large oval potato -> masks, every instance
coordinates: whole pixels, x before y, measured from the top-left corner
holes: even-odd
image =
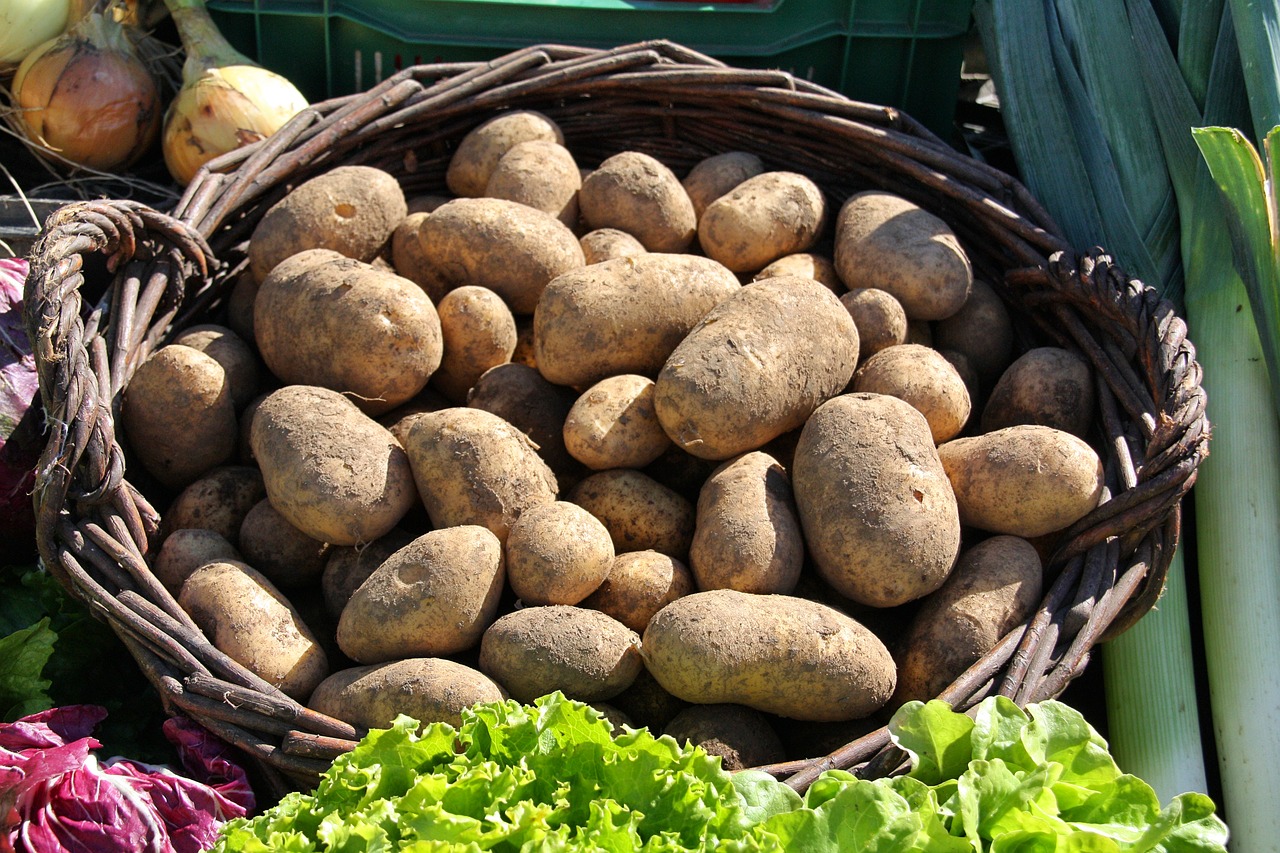
[[[361,409],[373,415],[385,413],[415,396],[439,367],[443,352],[440,319],[429,297],[418,285],[395,274],[326,249],[315,249],[294,256],[278,264],[261,284],[255,304],[254,326],[258,347],[267,366],[283,384],[318,385],[348,394]]]
[[[682,496],[642,472],[632,469],[612,469],[593,474],[580,481],[567,495],[568,500],[583,507],[602,522],[609,531],[616,552],[654,550],[686,562],[695,525],[695,512],[693,504]]]
[[[846,388],[858,361],[858,335],[851,316],[832,292],[812,279],[784,277],[760,281],[741,289],[711,310],[672,352],[657,377],[654,398],[659,421],[674,443],[690,454],[709,459],[725,459],[758,448],[785,432],[800,427],[819,404]]]
[[[960,548],[960,518],[956,499],[923,415],[906,402],[886,395],[852,393],[838,396],[816,410],[802,430],[795,451],[792,473],[793,491],[808,550],[820,576],[839,593],[862,604],[877,607],[893,607],[924,596],[940,587],[953,567]]]
[[[774,457],[756,450],[726,462],[714,471],[703,486],[697,503],[696,526],[689,554],[690,567],[700,590],[728,588],[744,592],[789,594],[795,589],[804,561],[804,542],[787,473]]]
[[[829,721],[852,720],[868,716],[887,703],[897,682],[894,663],[885,645],[866,627],[832,608],[804,599],[781,595],[759,595],[732,590],[712,590],[678,598],[655,615],[644,632],[642,646],[646,667],[667,692],[697,704],[731,703],[798,720]]]
[[[612,259],[561,275],[548,284],[534,314],[534,352],[537,369],[551,382],[583,389],[609,376],[627,373],[654,377],[674,348],[713,307],[742,288],[735,274],[711,259],[696,256],[651,252],[643,255]]]
[[[500,617],[486,631],[481,641],[479,668],[504,687],[513,699],[527,703],[558,689],[570,698],[586,702],[606,700],[618,695],[634,681],[642,668],[639,635],[616,620],[599,611],[566,605],[548,605],[521,609]]]
[[[608,227],[617,228],[634,236],[650,252],[683,252],[692,244],[697,232],[697,219],[692,202],[679,180],[669,168],[651,155],[635,151],[624,151],[607,158],[583,180],[579,195],[579,208],[583,219],[590,230]]]
[[[622,374],[601,380],[590,387],[575,401],[564,422],[563,435],[566,449],[576,459],[593,470],[606,470],[612,468],[642,468],[659,458],[671,443],[658,420],[653,403],[654,382],[650,378],[632,374]]]
[[[178,597],[178,602],[215,647],[267,682],[298,701],[305,702],[314,688],[328,675],[329,665],[324,650],[291,603],[261,574],[246,564],[234,561],[216,561],[198,567],[184,582]]]
[[[354,661],[367,664],[410,657],[430,657],[451,654],[473,647],[496,617],[505,579],[502,545],[489,530],[473,524],[428,531],[391,555],[353,592],[338,621],[337,642],[342,651]]]
[[[354,545],[369,542],[389,532],[418,500],[409,458],[391,433],[334,390],[310,386],[285,386],[262,399],[252,420],[251,445],[262,472],[266,493],[274,508],[296,527],[314,539],[336,545]]]
[[[885,348],[863,362],[856,371],[851,386],[853,391],[890,395],[908,402],[925,416],[935,445],[959,435],[968,421],[972,406],[967,387],[957,369],[937,350],[917,344],[903,344]]]
[[[698,240],[704,253],[736,272],[755,271],[786,255],[807,251],[817,240],[826,222],[826,204],[821,189],[809,177],[793,172],[774,171],[761,173],[746,180],[709,204],[698,221]]]
[[[554,121],[542,113],[530,110],[514,110],[504,112],[485,121],[469,131],[459,143],[451,158],[445,174],[445,181],[449,190],[456,195],[466,197],[478,197],[483,196],[492,173],[503,156],[519,143],[535,140],[543,140],[563,144],[564,140],[562,131]]]
[[[422,222],[418,232],[421,251],[430,270],[421,275],[438,277],[445,291],[465,285],[482,286],[496,292],[516,314],[532,314],[543,290],[555,276],[586,265],[582,248],[573,232],[552,215],[520,203],[503,199],[461,198],[448,202],[429,214]]]
[[[1097,453],[1083,440],[1067,432],[1040,425],[1018,425],[973,437],[954,439],[938,447],[939,457],[953,488],[962,523],[987,531],[1031,538],[1058,531],[1079,520],[1098,505],[1105,485],[1104,469]]]
[[[503,419],[484,410],[458,407],[418,415],[413,421],[404,444],[419,491],[434,528],[474,524],[489,528],[504,544],[511,525],[527,508],[554,501],[559,491],[555,475],[539,455],[528,437]]]
[[[494,681],[475,669],[447,659],[418,657],[371,665],[353,667],[335,672],[317,686],[311,696],[308,706],[316,711],[366,729],[389,728],[395,717],[403,713],[425,724],[442,722],[458,728],[462,723],[462,711],[476,704],[503,701],[507,698],[505,691]]]

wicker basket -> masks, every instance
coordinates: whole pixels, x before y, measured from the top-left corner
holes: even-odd
[[[214,649],[152,575],[146,563],[161,519],[146,495],[126,477],[126,452],[115,428],[121,393],[136,367],[174,331],[215,316],[245,262],[245,240],[263,212],[292,186],[338,164],[368,164],[397,174],[407,194],[440,192],[450,151],[466,131],[500,109],[518,107],[540,110],[557,120],[579,162],[589,166],[625,148],[647,151],[680,172],[708,154],[737,149],[755,151],[772,167],[806,173],[837,203],[856,191],[878,187],[910,198],[949,222],[969,250],[976,273],[999,290],[1027,336],[1023,343],[1067,345],[1084,353],[1096,369],[1100,404],[1093,444],[1102,451],[1109,485],[1106,502],[1063,534],[1048,567],[1047,591],[1039,611],[941,694],[962,709],[998,692],[1022,704],[1055,696],[1085,667],[1092,645],[1141,617],[1158,596],[1179,535],[1179,507],[1208,448],[1199,365],[1172,306],[1124,275],[1100,249],[1077,254],[1019,182],[965,156],[895,109],[858,103],[780,72],[739,70],[665,41],[599,51],[555,45],[522,49],[485,64],[426,65],[407,69],[368,92],[315,105],[263,144],[226,155],[200,174],[168,215],[124,200],[80,203],[57,210],[33,253],[26,308],[49,433],[35,491],[39,551],[46,568],[121,636],[171,712],[185,713],[254,757],[278,792],[307,785],[362,732],[297,704]],[[800,790],[827,767],[855,768],[869,777],[893,772],[902,759],[882,727],[828,754],[769,768]]]

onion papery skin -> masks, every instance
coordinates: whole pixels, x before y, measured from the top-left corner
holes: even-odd
[[[162,145],[165,161],[171,175],[178,183],[186,186],[205,163],[216,157],[272,135],[291,118],[310,104],[285,77],[255,65],[229,65],[224,67],[204,68],[197,76],[187,75],[187,81],[170,106],[165,117]]]
[[[73,30],[40,46],[21,63],[13,81],[13,92],[23,126],[30,140],[76,165],[104,172],[116,172],[135,163],[155,142],[160,126],[162,106],[156,82],[143,62],[132,51],[120,30],[118,40],[96,12]]]

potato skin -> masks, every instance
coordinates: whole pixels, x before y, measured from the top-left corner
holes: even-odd
[[[572,230],[579,220],[578,192],[582,182],[581,174],[572,154],[562,145],[550,140],[531,140],[514,145],[501,158],[490,175],[483,196],[510,200],[538,209],[556,218]]]
[[[922,602],[902,642],[894,704],[932,699],[999,642],[1007,632],[1028,620],[1040,602],[1042,589],[1042,565],[1036,549],[1026,540],[1011,536],[994,536],[963,552],[954,570],[944,585]]]
[[[252,507],[265,497],[266,493],[261,473],[256,467],[243,465],[229,465],[213,469],[184,488],[166,509],[161,521],[161,535],[167,537],[171,531],[188,528],[201,528],[217,532],[234,547],[238,542],[239,530],[245,516]]]
[[[491,367],[508,362],[515,348],[517,332],[514,318],[506,304],[495,292],[481,286],[463,286],[449,291],[437,305],[444,345],[439,369],[431,376],[431,384],[444,396],[458,405],[465,404],[468,393],[482,374]]]
[[[676,600],[654,615],[644,633],[642,646],[647,668],[664,688],[677,697],[699,704],[734,703],[797,720],[838,721],[864,718],[884,706],[894,691],[896,676],[894,663],[886,647],[864,626],[830,607],[791,596],[750,594],[727,589],[699,592]]]
[[[1073,524],[1097,506],[1105,484],[1103,465],[1097,453],[1084,440],[1063,431],[1040,425],[1018,425],[973,437],[954,439],[938,447],[939,456],[956,495],[961,523],[987,531],[1031,538],[1055,532]]]
[[[565,419],[563,437],[566,449],[574,458],[593,470],[604,470],[612,468],[642,468],[659,458],[671,443],[658,420],[653,403],[654,382],[650,378],[632,374],[622,374],[604,379],[587,389],[574,403]]]
[[[251,445],[262,472],[266,493],[275,509],[296,527],[312,538],[335,545],[354,545],[369,542],[389,532],[418,500],[408,457],[390,432],[367,416],[337,391],[309,386],[287,386],[269,394],[259,405],[251,428]]]
[[[242,555],[220,534],[214,530],[194,528],[176,529],[166,538],[153,562],[153,573],[165,588],[176,595],[189,575],[205,563],[219,561],[242,561]]]
[[[173,343],[198,349],[215,359],[223,368],[227,378],[234,408],[238,413],[260,392],[259,361],[249,344],[230,328],[214,324],[201,324],[189,327],[173,339]]]
[[[193,572],[184,583],[177,601],[218,649],[294,699],[304,703],[316,685],[328,675],[329,667],[326,655],[313,634],[290,603],[263,575],[244,563],[233,561],[219,561],[205,564]]]
[[[637,632],[642,632],[654,614],[671,601],[696,591],[693,575],[682,561],[652,550],[619,553],[614,559],[607,576],[597,590],[581,602],[582,606],[602,611]]]
[[[391,239],[391,259],[393,268],[397,274],[419,285],[433,303],[438,304],[448,289],[448,282],[432,268],[427,253],[419,241],[418,232],[430,211],[410,212],[394,229]]]
[[[860,359],[864,361],[884,348],[906,343],[908,330],[908,319],[900,303],[889,292],[874,288],[857,288],[841,294],[840,300],[852,317],[858,330],[860,346]]]
[[[697,256],[650,252],[643,255],[609,260],[561,275],[548,284],[534,314],[534,356],[538,370],[552,383],[583,389],[609,376],[628,373],[654,377],[672,351],[712,308],[742,288],[736,276],[717,261]]]
[[[724,463],[713,472],[701,489],[697,504],[696,527],[689,554],[690,567],[700,590],[728,588],[758,594],[789,594],[794,590],[804,563],[804,542],[788,475],[775,458],[761,451],[753,451]]]
[[[612,226],[633,235],[650,252],[683,252],[691,246],[697,233],[697,217],[687,192],[669,168],[652,156],[636,151],[624,151],[607,158],[584,179],[579,194],[579,206],[582,217],[590,230]]]
[[[369,664],[409,657],[432,657],[451,654],[472,648],[496,617],[506,575],[501,544],[489,530],[475,525],[462,525],[428,532],[389,556],[352,595],[338,620],[337,641],[343,652],[356,662]]]
[[[564,605],[548,605],[521,609],[500,617],[488,629],[481,640],[479,668],[504,687],[513,699],[527,703],[558,689],[570,698],[588,702],[612,699],[632,684],[643,667],[639,635],[600,611]]]
[[[921,597],[939,588],[952,569],[960,548],[960,519],[956,499],[923,415],[904,401],[885,395],[852,393],[836,397],[815,411],[801,432],[793,460],[792,487],[809,554],[820,576],[843,596],[872,607],[893,607]]]
[[[632,469],[613,469],[593,474],[580,481],[567,495],[568,500],[581,506],[603,522],[612,538],[616,552],[654,550],[685,562],[695,526],[695,511],[692,502],[642,472]]]
[[[285,384],[316,385],[351,394],[362,410],[374,415],[386,412],[416,396],[440,365],[442,356],[442,331],[436,308],[420,287],[407,279],[323,248],[295,255],[279,264],[263,281],[256,300],[254,325],[259,349],[269,369]]]
[[[278,588],[294,588],[311,585],[320,578],[329,555],[330,545],[311,537],[288,522],[271,504],[269,500],[263,499],[247,513],[241,527],[239,538],[239,547],[244,560],[254,566]]]
[[[483,673],[462,664],[443,658],[408,658],[385,663],[353,667],[335,672],[317,686],[308,704],[313,710],[364,728],[388,728],[397,715],[406,714],[425,725],[435,722],[443,722],[458,728],[462,722],[462,711],[476,704],[503,701],[507,698],[505,691]]]
[[[449,190],[457,196],[470,197],[483,196],[493,171],[504,154],[520,143],[533,140],[546,140],[564,144],[563,133],[555,122],[544,114],[530,110],[517,110],[503,113],[485,121],[468,132],[459,143],[446,170],[445,181]]]
[[[561,604],[576,605],[596,590],[610,573],[615,554],[610,533],[601,522],[580,506],[564,501],[555,501],[528,508],[512,525],[505,546],[507,579],[511,589],[525,605]]]
[[[1020,424],[1038,424],[1059,429],[1084,438],[1093,423],[1095,393],[1091,367],[1082,357],[1071,351],[1056,347],[1041,347],[1027,351],[1011,363],[992,389],[982,413],[981,424],[984,433]]]
[[[786,753],[783,744],[766,717],[756,710],[741,705],[727,704],[692,705],[676,714],[663,728],[663,733],[676,739],[678,743],[689,742],[701,748],[710,755],[720,757],[722,769],[733,771],[762,766],[786,760]]]
[[[785,255],[773,261],[761,269],[753,277],[754,281],[783,276],[798,276],[814,279],[839,296],[847,291],[835,268],[833,262],[825,256],[811,252],[798,252]]]
[[[290,256],[309,249],[324,248],[363,262],[371,262],[387,242],[398,223],[408,215],[405,197],[395,177],[382,170],[367,166],[338,166],[300,184],[264,213],[251,235],[248,252],[252,273],[257,281],[262,282],[275,266]]]
[[[681,182],[693,205],[696,216],[700,219],[707,206],[743,182],[766,171],[760,156],[744,151],[730,151],[710,156],[696,163]]]
[[[798,173],[774,171],[762,173],[746,180],[708,205],[698,221],[698,241],[704,253],[736,272],[755,271],[786,255],[809,250],[817,240],[826,222],[826,204],[820,188],[810,179]]]
[[[991,285],[980,279],[974,279],[968,299],[957,313],[934,324],[933,343],[938,350],[953,350],[963,353],[969,360],[985,387],[991,387],[1013,359],[1014,335],[1012,320],[1007,307]]]
[[[951,229],[938,217],[906,199],[890,193],[868,191],[852,195],[842,206],[836,222],[834,262],[841,277],[849,289],[872,287],[887,291],[900,301],[909,318],[919,320],[939,320],[951,316],[961,309],[969,294],[972,282],[972,269],[968,258]]]
[[[512,523],[528,508],[555,500],[559,489],[554,473],[539,456],[529,437],[501,418],[484,410],[458,407],[419,415],[414,419],[404,443],[418,489],[435,528],[475,524],[488,528],[504,543]]]
[[[614,258],[633,256],[648,253],[643,245],[633,236],[615,228],[601,228],[590,231],[582,236],[579,241],[584,253],[585,263],[589,265]]]
[[[527,435],[536,446],[538,454],[551,468],[561,489],[567,489],[587,474],[587,469],[569,454],[564,442],[564,424],[576,398],[574,390],[548,382],[535,368],[524,364],[509,363],[495,366],[482,374],[468,395],[467,406],[487,411],[502,418]]]
[[[784,277],[761,281],[744,288],[711,310],[672,352],[657,377],[654,398],[659,421],[674,443],[689,454],[710,459],[725,459],[761,447],[774,438],[802,425],[816,407],[848,386],[858,359],[858,337],[852,318],[833,293],[812,279]]]
[[[326,614],[336,621],[356,589],[392,554],[412,541],[416,537],[397,527],[389,533],[364,546],[344,546],[331,548],[321,575],[321,590]]]
[[[972,405],[964,380],[954,366],[937,350],[917,344],[903,344],[883,349],[862,363],[855,374],[850,388],[857,392],[887,394],[908,402],[926,417],[934,444],[941,443],[958,435],[969,420]]]

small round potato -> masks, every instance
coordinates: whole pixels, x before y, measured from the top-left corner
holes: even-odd
[[[269,394],[259,405],[252,422],[251,441],[255,456],[261,468],[267,495],[275,509],[296,527],[312,538],[335,545],[354,545],[373,541],[391,530],[418,500],[409,458],[391,433],[334,390],[307,386],[287,386]]]
[[[172,593],[176,595],[189,575],[205,563],[219,561],[242,561],[242,555],[221,535],[212,529],[176,529],[166,538],[154,560],[153,572],[156,578]]]
[[[240,528],[244,517],[252,507],[265,497],[266,493],[261,472],[254,466],[230,465],[214,469],[182,490],[168,507],[162,518],[161,533],[165,537],[172,531],[188,528],[202,528],[217,532],[233,546],[237,545]]]
[[[594,471],[614,468],[641,468],[658,459],[671,443],[656,415],[653,400],[654,381],[649,378],[633,374],[622,374],[604,379],[592,386],[576,400],[565,419],[563,434],[565,447],[572,456]]]
[[[471,648],[496,617],[505,577],[501,542],[489,530],[475,525],[462,525],[428,532],[389,556],[352,595],[338,620],[337,641],[342,651],[358,663],[375,663],[410,657],[431,657],[451,654]]]
[[[214,468],[230,461],[234,455],[238,433],[235,411],[225,371],[214,358],[192,347],[169,345],[156,350],[138,367],[124,392],[121,416],[124,435],[143,468],[165,486],[178,489],[187,486]]]
[[[955,439],[938,446],[938,454],[954,490],[962,523],[985,531],[1032,538],[1058,531],[1078,521],[1097,506],[1106,483],[1101,458],[1085,441],[1069,433],[1042,425],[1018,425],[973,437]]]
[[[822,255],[810,252],[798,252],[783,256],[768,264],[753,276],[754,281],[783,276],[797,276],[814,279],[838,295],[845,293],[845,286],[840,279],[832,261]]]
[[[834,261],[841,278],[849,289],[872,287],[888,291],[901,303],[908,317],[915,320],[940,320],[955,314],[964,304],[970,292],[973,277],[970,261],[953,232],[940,218],[902,197],[887,192],[867,191],[852,196],[844,203],[837,218]]]
[[[697,704],[733,703],[796,720],[837,721],[866,717],[885,705],[895,689],[896,672],[892,658],[883,643],[863,625],[832,608],[804,599],[780,595],[759,595],[731,590],[715,590],[691,594],[670,603],[655,615],[644,632],[642,646],[646,666],[660,684],[675,696]]]
[[[514,318],[504,301],[494,291],[478,286],[462,286],[449,291],[437,305],[443,340],[443,355],[439,368],[431,377],[431,383],[443,396],[459,406],[466,403],[468,393],[482,374],[491,367],[508,362],[515,348],[517,332]]]
[[[259,361],[251,346],[230,328],[214,324],[204,324],[189,327],[173,339],[173,343],[192,347],[211,356],[222,366],[227,377],[234,408],[239,413],[260,391]]]
[[[826,204],[821,189],[809,177],[793,172],[773,171],[751,177],[709,204],[698,221],[698,241],[704,253],[736,272],[749,272],[759,270],[785,255],[807,251],[817,240],[826,222]]]
[[[691,502],[642,472],[632,469],[614,469],[593,474],[580,481],[568,494],[567,499],[581,506],[601,521],[609,531],[616,552],[654,550],[682,561],[686,560],[695,525],[695,510]]]
[[[789,594],[795,589],[804,561],[804,541],[795,507],[790,481],[785,470],[771,455],[755,450],[722,464],[703,485],[697,504],[696,527],[690,550],[690,567],[700,590],[728,588],[758,594]]]
[[[579,241],[584,253],[585,263],[589,265],[614,258],[627,257],[646,253],[644,246],[633,236],[615,228],[600,228],[584,234]]]
[[[405,714],[425,725],[442,721],[456,728],[462,725],[462,711],[476,704],[507,700],[506,692],[495,682],[479,671],[448,659],[416,657],[379,664],[354,667],[335,672],[317,686],[307,705],[315,711],[366,729],[388,728],[398,715]]]
[[[467,407],[485,410],[505,420],[527,435],[536,447],[538,454],[552,470],[561,489],[567,489],[588,473],[586,468],[567,451],[564,439],[564,424],[577,396],[573,390],[547,381],[534,367],[525,364],[509,363],[495,366],[482,374],[467,396]]]
[[[864,361],[885,348],[906,343],[908,331],[908,319],[900,303],[889,292],[874,288],[857,288],[846,292],[840,296],[840,301],[849,312],[858,330],[860,346],[860,359]]]
[[[292,698],[304,703],[314,688],[328,675],[328,658],[314,635],[291,604],[263,575],[244,563],[232,561],[206,563],[194,571],[184,583],[178,598],[179,603],[216,648]]]
[[[758,711],[741,705],[725,704],[692,705],[677,714],[663,729],[663,733],[674,738],[681,744],[689,743],[701,748],[710,755],[720,757],[722,769],[733,771],[762,766],[785,760],[786,754],[782,741],[766,717]]]
[[[278,588],[295,588],[305,585],[311,585],[320,578],[329,555],[330,546],[309,536],[288,522],[271,504],[269,500],[262,500],[248,512],[242,524],[239,537],[239,546],[245,561],[254,566]]]
[[[967,388],[958,371],[936,350],[916,344],[903,344],[884,349],[862,363],[855,374],[851,386],[854,391],[890,395],[908,402],[925,416],[935,445],[948,440],[960,433],[969,419],[971,403]]]
[[[512,590],[525,605],[577,604],[595,591],[610,573],[615,553],[609,532],[601,522],[580,506],[564,501],[554,501],[529,508],[512,524],[505,546],[507,579]]]
[[[295,254],[312,249],[327,249],[362,262],[371,262],[389,240],[395,228],[408,214],[405,197],[395,177],[383,170],[363,165],[338,166],[303,182],[268,209],[259,220],[250,238],[248,253],[251,269],[256,280],[262,282],[277,264]]]
[[[577,226],[579,215],[578,193],[582,182],[581,174],[572,154],[562,145],[550,140],[531,140],[514,145],[499,160],[489,178],[483,196],[510,200],[535,208],[555,217],[571,229]]]
[[[1041,347],[1030,350],[1017,358],[1004,372],[991,391],[982,413],[981,428],[984,433],[1020,424],[1037,424],[1056,428],[1080,437],[1087,434],[1093,422],[1095,394],[1092,371],[1088,363],[1078,354],[1059,347]]]
[[[651,550],[618,554],[614,559],[608,575],[598,589],[581,602],[582,606],[604,612],[635,631],[642,632],[654,614],[672,601],[695,591],[694,577],[684,563],[670,556]]]
[[[640,653],[640,637],[618,621],[599,611],[566,605],[549,605],[516,610],[497,619],[485,632],[480,643],[479,668],[504,687],[513,699],[526,703],[558,690],[570,698],[585,702],[608,700],[625,690],[636,678],[643,666]]]
[[[502,113],[480,124],[465,135],[450,159],[444,178],[448,189],[459,197],[483,197],[491,174],[505,153],[520,143],[535,140],[544,140],[564,144],[563,134],[557,124],[544,114],[529,109]]]
[[[933,344],[940,350],[954,350],[965,354],[976,371],[985,387],[991,387],[1012,360],[1014,348],[1014,334],[1011,316],[1004,302],[990,285],[980,279],[974,279],[969,297],[957,313],[934,324]]]
[[[338,619],[355,590],[392,554],[410,543],[416,537],[397,527],[387,534],[366,545],[332,547],[321,575],[321,588],[326,614],[333,619]]]
[[[693,204],[696,216],[700,219],[707,206],[745,181],[766,171],[760,156],[744,151],[730,151],[710,156],[696,163],[681,182]]]
[[[670,169],[651,155],[636,151],[624,151],[606,159],[586,177],[579,192],[579,204],[582,216],[590,230],[611,227],[630,233],[650,252],[683,252],[691,246],[697,233],[697,219],[692,202],[678,179]]]

